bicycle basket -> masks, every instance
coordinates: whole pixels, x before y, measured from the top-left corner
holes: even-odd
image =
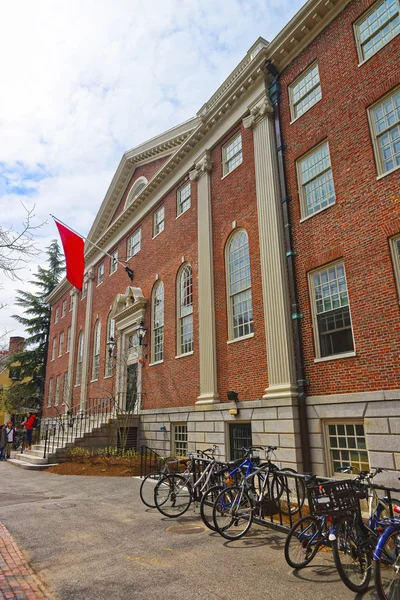
[[[325,482],[318,485],[310,486],[307,489],[309,503],[310,513],[314,515],[334,516],[338,516],[360,510],[359,499],[355,488],[352,481],[345,480],[343,481],[337,481]]]

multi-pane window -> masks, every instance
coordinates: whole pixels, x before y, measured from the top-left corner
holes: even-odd
[[[178,190],[177,195],[177,212],[178,216],[180,215],[189,209],[191,205],[191,186],[189,182],[182,187]]]
[[[98,267],[97,276],[97,285],[99,285],[103,282],[104,278],[104,263]]]
[[[93,380],[98,380],[99,367],[100,345],[100,339],[101,325],[99,320],[97,320],[94,328],[93,351],[92,379]]]
[[[58,355],[59,357],[62,356],[63,352],[64,340],[64,332],[62,332],[60,333],[59,342],[59,348]]]
[[[143,177],[142,177],[134,183],[129,193],[126,201],[125,208],[129,206],[136,198],[140,193],[147,183],[147,179]]]
[[[68,327],[67,332],[67,342],[66,351],[67,353],[70,352],[71,338],[71,327]]]
[[[74,306],[74,295],[71,294],[70,299],[70,305],[69,310],[72,311]]]
[[[307,111],[321,99],[322,95],[319,72],[317,63],[314,63],[306,72],[296,79],[294,83],[289,86],[290,104],[292,120],[296,119]]]
[[[240,133],[227,143],[223,148],[223,174],[224,176],[228,174],[241,164],[243,160],[242,147],[242,137]]]
[[[55,397],[54,402],[54,406],[58,406],[60,397],[60,393],[61,377],[60,375],[57,375],[56,378]]]
[[[154,237],[156,236],[164,230],[165,210],[164,206],[163,206],[157,210],[154,214]]]
[[[240,230],[232,236],[228,245],[227,259],[228,277],[228,296],[229,328],[230,332],[229,337],[232,339],[243,337],[253,332],[253,320],[252,297],[250,270],[250,264],[248,238],[246,231]]]
[[[369,112],[373,135],[375,153],[379,175],[393,170],[400,166],[400,88],[398,88],[384,99],[371,108]]]
[[[51,360],[53,361],[55,359],[56,353],[56,337],[54,337],[52,343],[52,347]]]
[[[62,318],[64,318],[66,314],[67,308],[67,300],[64,300],[62,304]]]
[[[164,285],[162,281],[159,281],[155,286],[153,292],[153,299],[152,306],[153,318],[152,323],[153,327],[152,332],[152,362],[158,362],[163,360],[164,355],[163,351],[164,345]]]
[[[55,311],[55,322],[56,324],[59,320],[59,307],[57,307]]]
[[[178,354],[185,354],[193,351],[193,290],[192,269],[190,265],[185,265],[182,269],[178,281],[179,288],[178,293],[179,300],[178,305],[179,312],[178,317]]]
[[[349,302],[344,264],[338,263],[322,270],[311,274],[312,300],[313,306],[316,355],[320,358],[352,352],[354,348]]]
[[[312,215],[335,203],[335,193],[330,158],[328,143],[324,143],[301,159],[297,163],[302,218]]]
[[[84,333],[85,332],[81,331],[79,336],[78,343],[77,361],[76,378],[76,385],[81,385],[82,373],[83,351],[84,347]]]
[[[106,354],[105,363],[105,377],[109,377],[112,375],[113,357],[109,350],[110,346],[107,346],[108,342],[115,342],[115,321],[109,316],[107,322]]]
[[[188,449],[188,444],[187,423],[176,423],[173,427],[174,434],[173,441],[173,453],[178,456],[186,456]]]
[[[400,32],[400,5],[399,0],[379,0],[372,8],[369,12],[362,16],[355,26],[357,43],[360,62],[369,58],[377,52]]]
[[[86,279],[84,279],[82,290],[82,299],[86,297],[88,288],[88,283]]]
[[[355,467],[360,470],[369,471],[369,464],[364,427],[362,423],[338,422],[327,424],[327,433],[332,474],[341,473],[340,469],[350,465]]]
[[[52,404],[53,394],[53,379],[52,377],[49,381],[48,392],[47,405],[49,408]]]
[[[110,261],[110,274],[112,274],[117,271],[118,262],[118,250],[117,250],[113,252]]]
[[[399,299],[400,299],[400,236],[398,235],[389,240],[393,263],[395,276],[397,287]]]
[[[128,259],[136,255],[140,251],[141,247],[141,228],[139,228],[133,235],[128,238],[127,247],[127,257]]]
[[[65,372],[64,374],[63,385],[63,398],[62,403],[63,405],[67,403],[68,403],[68,394],[69,390],[68,379],[68,372]]]

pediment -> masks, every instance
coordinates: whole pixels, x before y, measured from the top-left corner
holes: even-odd
[[[141,289],[130,285],[123,294],[117,294],[115,298],[111,312],[111,317],[117,322],[130,316],[143,309],[147,303],[147,299],[144,297]]]

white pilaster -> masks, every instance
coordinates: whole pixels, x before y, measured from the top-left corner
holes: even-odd
[[[89,374],[90,364],[89,357],[91,334],[92,307],[93,301],[94,275],[94,270],[92,267],[85,275],[87,282],[87,288],[86,311],[85,317],[84,340],[81,386],[80,405],[80,410],[84,411],[86,407],[87,391],[87,386],[90,379]]]
[[[199,327],[200,375],[200,394],[197,400],[197,404],[211,404],[219,401],[217,382],[215,318],[214,297],[213,261],[211,191],[210,180],[211,163],[209,154],[207,150],[204,155],[189,174],[191,180],[197,180],[198,184],[198,285]]]
[[[292,332],[283,229],[279,179],[273,119],[273,107],[265,95],[250,111],[250,115],[243,120],[245,128],[253,128],[259,236],[263,298],[268,366],[268,387],[265,391],[264,398],[279,398],[296,396],[297,390]]]
[[[71,323],[70,343],[68,363],[67,388],[68,392],[66,398],[66,402],[65,409],[66,411],[70,409],[72,404],[73,386],[73,378],[75,359],[76,332],[77,328],[78,304],[78,300],[79,296],[76,288],[73,288],[70,293],[73,304]]]

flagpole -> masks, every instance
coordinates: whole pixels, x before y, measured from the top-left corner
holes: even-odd
[[[50,213],[50,216],[56,221],[63,225],[68,229],[80,237],[88,243],[92,245],[105,255],[109,256],[113,260],[115,260],[113,256],[104,250],[95,243],[90,240],[59,219]],[[125,264],[117,259],[116,262],[122,266],[125,270],[132,281],[133,281],[133,271]]]

